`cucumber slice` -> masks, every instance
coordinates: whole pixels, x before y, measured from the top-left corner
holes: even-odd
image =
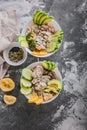
[[[21,82],[22,86],[27,87],[31,87],[32,85],[33,84],[29,81],[23,78],[22,78],[20,82]]]
[[[31,93],[32,92],[32,88],[21,87],[20,92],[25,95],[27,95]]]
[[[47,48],[47,52],[53,52],[55,50],[56,46],[56,42],[52,42],[52,40],[49,44],[48,42]]]
[[[28,42],[26,41],[26,37],[20,35],[18,38],[18,41],[21,45],[22,46],[26,48],[30,47],[28,46]]]
[[[24,68],[22,71],[22,76],[27,79],[30,80],[32,79],[32,73],[31,69],[27,68]]]
[[[26,37],[20,35],[18,38],[18,42],[21,43],[21,41],[26,41]]]
[[[27,42],[28,41],[22,40],[20,44],[22,44],[20,45],[26,48],[28,48],[29,47]]]

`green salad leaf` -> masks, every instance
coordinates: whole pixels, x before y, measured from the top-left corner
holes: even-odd
[[[47,48],[47,52],[53,52],[60,47],[60,45],[62,41],[64,35],[62,30],[58,30],[52,37],[52,38],[51,42],[48,43]]]
[[[27,43],[29,44],[29,48],[32,52],[33,51],[36,49],[36,41],[35,40],[31,40]]]
[[[55,42],[56,43],[56,47],[55,50],[59,48],[61,43],[64,36],[64,34],[62,30],[58,30],[53,36],[52,38],[52,42]]]
[[[32,33],[28,33],[26,37],[27,43],[28,41],[29,48],[32,52],[33,51],[36,49],[36,42],[33,38],[33,34]]]

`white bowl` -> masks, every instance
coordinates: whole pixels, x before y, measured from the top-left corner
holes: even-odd
[[[62,77],[60,72],[57,66],[54,70],[54,71],[56,75],[56,77],[57,79],[62,81]],[[58,94],[59,95],[61,91],[60,89],[60,92],[57,94],[51,99],[47,101],[42,103],[43,104],[49,103],[50,102],[57,98]],[[43,63],[41,62],[35,62],[33,63],[26,67],[31,68],[32,68],[39,64],[39,63]],[[27,99],[29,99],[29,96],[26,96]]]
[[[27,57],[27,52],[24,47],[20,46],[20,44],[16,42],[14,42],[11,44],[10,45],[7,49],[3,51],[3,56],[6,62],[10,65],[14,66],[18,66],[24,63]],[[23,57],[24,58],[19,61],[17,62],[14,62],[9,59],[9,55],[8,55],[10,50],[13,48],[16,47],[22,48],[23,52],[24,52]]]
[[[30,27],[34,24],[32,20],[32,18],[30,18],[27,24],[26,23],[22,31],[21,35],[25,36],[26,31],[28,27]],[[33,56],[38,57],[44,57],[42,58],[50,56],[56,52],[57,51],[59,50],[57,49],[53,52],[46,54],[48,55],[41,56],[37,56],[33,54],[32,55],[32,51],[30,49],[26,48],[26,51]],[[50,23],[49,21],[49,25],[55,26],[54,27],[56,31],[61,30],[62,30],[59,24],[54,20],[53,19]]]

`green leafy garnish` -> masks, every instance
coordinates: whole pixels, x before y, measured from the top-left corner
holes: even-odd
[[[29,44],[29,48],[32,52],[33,51],[36,49],[36,44],[35,40],[31,40],[27,43]]]
[[[59,48],[63,38],[63,31],[62,30],[58,30],[52,37],[52,38],[51,42],[48,43],[47,48],[47,52],[53,52],[57,49]]]
[[[64,34],[62,30],[59,30],[53,35],[52,40],[53,41],[57,42],[56,43],[56,48],[54,49],[58,49],[59,48],[63,38]]]
[[[33,51],[36,49],[36,42],[33,38],[33,33],[28,33],[26,37],[27,43],[28,41],[29,48],[32,52]]]

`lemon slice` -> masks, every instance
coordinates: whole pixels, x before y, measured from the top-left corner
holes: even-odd
[[[17,99],[16,98],[15,96],[8,95],[4,95],[4,101],[7,105],[11,105],[15,103]]]

